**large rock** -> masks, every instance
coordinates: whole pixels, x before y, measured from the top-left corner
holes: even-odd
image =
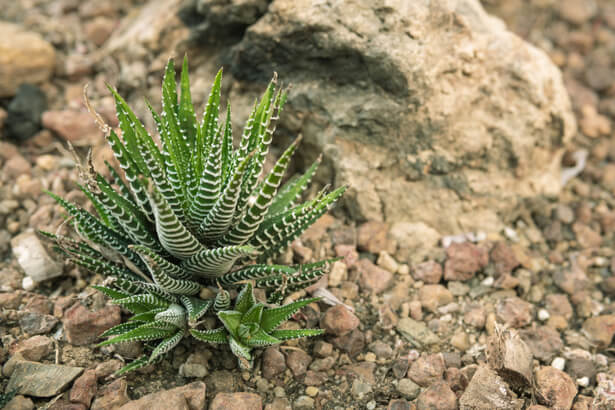
[[[230,59],[232,73],[239,79],[264,82],[276,70],[285,82],[293,83],[281,124],[293,134],[302,133],[305,141],[302,153],[306,161],[325,151],[323,179],[334,179],[335,185],[350,184],[344,203],[355,220],[420,221],[441,234],[472,230],[495,231],[503,226],[497,214],[507,207],[514,207],[516,198],[558,193],[561,146],[575,133],[576,126],[560,73],[545,54],[508,31],[501,21],[486,14],[477,0],[389,0],[351,0],[343,2],[316,2],[309,0],[274,0],[261,18],[247,29],[242,41],[235,46]]]
[[[46,81],[51,77],[55,64],[55,51],[52,45],[46,41],[37,33],[27,31],[18,25],[0,21],[0,97],[14,96],[20,84],[29,83],[39,84]]]
[[[24,271],[34,282],[38,283],[59,276],[63,273],[62,266],[51,258],[35,233],[31,232],[25,232],[11,239],[11,244],[13,253],[16,257],[18,262]]]

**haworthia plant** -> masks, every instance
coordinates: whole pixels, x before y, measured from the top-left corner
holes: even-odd
[[[217,74],[200,122],[191,101],[187,59],[184,59],[178,88],[172,59],[167,65],[162,86],[162,112],[158,113],[150,106],[159,138],[159,144],[116,91],[109,88],[115,100],[121,135],[106,127],[107,138],[122,171],[108,165],[112,180],[108,181],[92,169],[88,169],[89,179],[81,188],[92,203],[95,215],[50,193],[69,215],[68,221],[80,236],[77,240],[58,234],[42,233],[56,242],[56,249],[80,266],[111,278],[96,288],[118,305],[134,314],[130,320],[106,331],[101,337],[110,337],[99,345],[143,340],[149,353],[125,366],[120,373],[134,370],[160,359],[188,335],[205,342],[227,344],[245,369],[252,366],[252,348],[280,343],[289,339],[320,335],[320,329],[281,330],[277,328],[300,309],[318,299],[307,299],[279,306],[287,294],[315,283],[324,273],[330,260],[293,266],[267,264],[332,206],[344,192],[344,188],[320,192],[313,200],[298,202],[320,162],[320,158],[302,175],[282,184],[283,176],[299,140],[292,143],[268,173],[262,176],[266,157],[286,95],[277,88],[275,77],[252,110],[239,141],[238,148],[234,150],[230,106],[225,111],[225,120],[220,121],[220,95],[222,71]],[[203,318],[208,314],[217,317],[219,328],[202,329]],[[254,287],[264,290],[267,300],[256,302]],[[204,286],[216,291],[211,299],[200,298]]]

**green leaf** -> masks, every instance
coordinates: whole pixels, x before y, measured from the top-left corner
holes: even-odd
[[[299,338],[310,337],[318,336],[324,334],[324,329],[303,329],[291,330],[283,329],[281,330],[273,330],[270,334],[274,337],[282,341],[295,339]]]
[[[192,336],[201,341],[218,344],[227,343],[227,332],[224,327],[221,327],[216,329],[210,330],[201,330],[191,329],[190,332]]]
[[[158,358],[162,356],[174,348],[182,339],[184,335],[184,330],[178,330],[175,334],[166,338],[154,349],[149,358],[148,362],[151,363],[155,362]]]
[[[98,344],[97,347],[126,342],[139,341],[146,341],[164,338],[167,337],[177,329],[171,326],[164,328],[153,326],[156,324],[147,323],[136,328]]]
[[[237,311],[230,311],[221,311],[216,314],[225,327],[229,333],[234,337],[238,337],[238,328],[241,322],[242,313]]]
[[[270,333],[281,324],[302,308],[313,302],[317,302],[320,298],[309,298],[307,299],[301,300],[282,306],[276,308],[266,309],[263,313],[261,323],[261,327],[265,332]]]
[[[264,304],[255,304],[244,314],[241,320],[241,324],[248,324],[253,323],[260,324],[262,315],[264,308]]]
[[[189,321],[196,321],[200,319],[209,309],[213,304],[212,300],[204,300],[199,298],[186,296],[180,296],[180,300],[188,312]]]
[[[242,312],[240,313],[245,314],[248,310],[252,308],[256,301],[254,297],[252,285],[251,283],[246,283],[238,295],[236,299],[235,306],[235,311]]]

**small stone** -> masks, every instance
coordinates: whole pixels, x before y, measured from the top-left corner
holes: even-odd
[[[454,347],[458,349],[459,351],[464,352],[470,348],[470,342],[469,337],[467,333],[463,331],[459,331],[453,335],[450,341],[450,344]]]
[[[518,400],[516,394],[511,390],[506,382],[491,369],[485,366],[479,366],[471,378],[469,383],[459,401],[460,409],[464,410],[477,409],[491,409],[514,410],[522,408],[522,401]]]
[[[277,397],[273,399],[273,401],[265,406],[265,410],[292,410],[291,404],[290,403],[287,398]]]
[[[407,378],[402,379],[398,381],[397,390],[405,399],[412,400],[416,398],[420,392],[420,386]]]
[[[296,410],[309,410],[314,409],[314,399],[308,396],[304,395],[302,395],[297,398],[293,403],[293,409]]]
[[[442,270],[442,266],[438,263],[434,261],[427,261],[417,264],[414,268],[412,274],[413,278],[418,281],[422,281],[428,284],[435,284],[439,283],[441,279],[443,274]]]
[[[393,357],[394,353],[392,347],[388,344],[380,340],[378,340],[369,345],[369,349],[375,354],[377,358],[382,359],[388,359]]]
[[[91,402],[97,391],[97,376],[95,370],[86,370],[81,376],[76,379],[70,391],[69,397],[71,402],[81,403],[89,408]]]
[[[454,243],[447,248],[447,258],[444,269],[444,280],[466,281],[472,278],[476,273],[487,265],[488,261],[488,255],[485,250],[469,242],[462,243]]]
[[[587,379],[587,383],[595,379],[595,377],[598,371],[596,365],[593,360],[587,358],[579,357],[573,357],[567,360],[565,370],[568,375],[570,375],[573,380],[577,380],[577,384],[579,379]]]
[[[15,390],[20,394],[38,397],[52,397],[62,392],[69,386],[71,382],[83,372],[83,368],[67,366],[37,363],[35,362],[22,361],[17,363],[12,373],[6,390],[9,391]]]
[[[490,258],[494,265],[497,275],[501,275],[510,274],[520,263],[516,256],[514,251],[509,245],[504,242],[497,242],[490,252]]]
[[[485,326],[486,314],[484,307],[480,305],[469,305],[466,312],[464,315],[463,319],[465,323],[476,328],[477,329],[481,329]]]
[[[70,142],[76,145],[95,145],[96,140],[100,138],[101,132],[89,113],[85,111],[65,110],[63,111],[46,111],[42,116],[42,123],[44,127],[53,131],[61,137]]]
[[[23,296],[22,292],[12,292],[8,293],[0,293],[0,308],[9,309],[17,309],[21,303]],[[0,275],[2,275],[2,272],[0,272]]]
[[[85,23],[84,28],[85,33],[87,37],[93,44],[97,46],[102,46],[109,37],[113,31],[116,24],[114,20],[107,17],[102,16],[98,16],[92,20]]]
[[[27,313],[19,319],[19,323],[22,329],[25,333],[34,335],[41,334],[45,334],[50,332],[55,326],[58,322],[58,319],[53,316],[44,314],[34,313]]]
[[[551,328],[546,326],[543,326],[535,328],[520,331],[520,335],[523,340],[528,346],[532,352],[533,356],[537,359],[545,363],[549,363],[557,353],[563,349],[564,345],[558,332]]]
[[[563,371],[565,367],[566,361],[564,358],[560,357],[557,357],[552,361],[551,366],[554,367],[556,369],[561,370]]]
[[[111,375],[117,371],[123,366],[121,361],[116,359],[112,359],[101,363],[97,365],[95,369],[96,375],[98,379],[103,379]]]
[[[420,288],[418,293],[419,299],[423,307],[432,312],[436,312],[438,307],[451,303],[453,300],[453,296],[451,292],[445,287],[441,285],[426,285]]]
[[[442,379],[445,369],[445,365],[444,360],[441,354],[432,354],[420,357],[411,364],[407,377],[411,379],[420,386],[426,387]]]
[[[457,398],[446,382],[441,381],[433,384],[426,389],[418,396],[416,408],[418,410],[429,410],[433,409],[444,410],[457,410]]]
[[[233,410],[237,409],[248,410],[262,410],[262,399],[258,394],[243,392],[238,393],[217,393],[210,405],[209,410]]]
[[[575,223],[572,228],[575,233],[576,238],[580,245],[584,248],[596,248],[601,246],[602,242],[602,237],[599,232],[595,231],[587,225],[580,223]]]
[[[315,397],[318,395],[319,391],[319,390],[317,387],[313,386],[308,386],[305,391],[307,395],[311,397]]]
[[[34,404],[30,398],[27,398],[22,395],[17,395],[12,399],[1,409],[6,410],[34,410]]]
[[[573,380],[564,372],[551,366],[543,366],[535,374],[535,380],[537,388],[539,402],[553,408],[570,409],[577,393],[577,389]]]
[[[397,262],[390,254],[385,251],[381,251],[378,258],[377,263],[378,266],[392,273],[397,273],[399,266]]]
[[[68,342],[74,345],[85,345],[94,342],[102,332],[120,323],[121,317],[119,306],[113,305],[106,306],[98,311],[90,311],[85,306],[78,302],[76,303],[64,313],[63,322]]]
[[[398,322],[398,318],[392,308],[388,305],[382,305],[378,310],[378,323],[380,327],[384,330],[388,330],[394,328]]]
[[[199,350],[190,354],[184,363],[180,366],[179,371],[180,375],[186,377],[201,378],[205,377],[208,373],[208,361],[212,354],[207,350]]]
[[[582,329],[583,333],[587,336],[590,341],[597,344],[601,347],[606,347],[610,345],[613,338],[613,334],[615,333],[615,315],[599,315],[601,316],[592,317],[586,320],[583,324]]]
[[[356,329],[349,333],[335,338],[332,341],[335,346],[342,351],[348,353],[352,358],[358,354],[364,349],[365,345],[365,336],[362,332]]]
[[[359,323],[359,319],[343,305],[336,305],[336,306],[329,308],[325,314],[321,322],[321,325],[327,333],[339,336],[347,334],[358,327]]]
[[[343,281],[347,280],[347,265],[342,261],[337,261],[333,263],[333,264],[330,270],[328,280],[328,285],[331,287],[336,287],[340,285]]]
[[[203,382],[197,381],[190,384],[167,390],[160,391],[146,395],[137,400],[131,401],[121,406],[118,410],[159,410],[172,409],[193,410],[205,408],[206,386]],[[263,407],[245,407],[247,409],[260,409]],[[230,407],[215,407],[219,409],[228,408]],[[237,394],[251,394],[249,393],[234,393]],[[259,397],[258,395],[252,394],[251,395]],[[213,403],[210,409],[214,408]],[[234,407],[238,409],[243,407]],[[240,406],[240,402],[236,404]]]
[[[367,397],[372,391],[372,387],[370,384],[366,383],[359,378],[358,378],[353,381],[351,389],[351,393],[353,397],[357,400],[363,400],[367,399]]]
[[[263,360],[262,367],[263,375],[266,379],[270,379],[283,372],[286,370],[285,358],[284,356],[277,347],[268,347],[263,354]]]
[[[537,315],[539,320],[545,322],[543,321],[547,321],[550,317],[550,316],[549,312],[545,309],[540,309]]]
[[[62,275],[62,266],[54,261],[48,254],[37,236],[32,232],[25,232],[15,237],[11,240],[11,244],[13,252],[22,268],[28,277],[32,278],[34,282],[39,283],[52,278]]]
[[[389,402],[389,403],[387,407],[387,410],[411,410],[410,404],[405,400],[403,399],[394,399]]]
[[[311,385],[318,386],[324,384],[328,379],[327,374],[323,372],[318,372],[310,370],[308,370],[303,381],[304,384],[308,386]]]
[[[441,342],[440,338],[425,325],[425,323],[408,318],[403,318],[398,321],[397,329],[405,339],[409,341],[415,348],[423,348],[430,345],[437,344]]]
[[[11,354],[20,353],[25,360],[34,361],[39,361],[53,350],[53,340],[45,336],[37,335],[21,341],[13,348],[11,348]]]
[[[393,280],[393,276],[390,272],[375,265],[368,259],[361,259],[358,264],[358,269],[361,276],[361,280],[359,284],[362,289],[378,294],[389,288]]]
[[[315,343],[313,350],[314,354],[319,357],[327,357],[333,354],[333,345],[329,343],[320,340]]]
[[[45,94],[39,87],[26,83],[19,86],[15,97],[9,104],[7,110],[7,117],[5,123],[6,129],[8,136],[19,141],[24,141],[36,134],[41,128],[41,117],[46,108],[47,103]]]
[[[359,249],[370,253],[377,254],[381,251],[386,251],[390,246],[388,236],[388,226],[381,222],[371,221],[365,223],[358,227],[357,234],[357,244]]]
[[[309,366],[312,361],[312,357],[304,351],[300,350],[293,350],[288,353],[286,360],[286,364],[291,371],[295,377],[300,376],[305,374]],[[328,345],[332,348],[330,344]]]
[[[121,378],[99,389],[98,395],[92,404],[91,410],[104,410],[117,408],[130,401],[130,399],[127,394],[127,382],[125,378]]]
[[[533,305],[517,297],[511,297],[501,300],[496,306],[496,317],[499,322],[504,324],[510,328],[519,328],[527,325],[531,322]]]
[[[593,17],[598,10],[595,0],[562,0],[559,6],[558,10],[562,18],[574,24],[581,25]]]

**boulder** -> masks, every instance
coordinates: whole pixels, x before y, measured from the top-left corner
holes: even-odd
[[[478,230],[499,231],[504,225],[498,214],[517,205],[517,198],[556,194],[560,189],[560,159],[563,146],[577,130],[560,72],[544,53],[507,30],[501,20],[487,15],[477,0],[430,1],[380,0],[351,0],[344,2],[314,2],[310,0],[274,0],[261,18],[248,27],[241,41],[233,47],[228,59],[234,77],[249,82],[267,81],[275,70],[285,82],[292,83],[281,126],[292,135],[303,134],[304,144],[300,154],[307,164],[323,150],[325,155],[320,180],[350,187],[343,201],[354,220],[422,223],[441,234]]]

